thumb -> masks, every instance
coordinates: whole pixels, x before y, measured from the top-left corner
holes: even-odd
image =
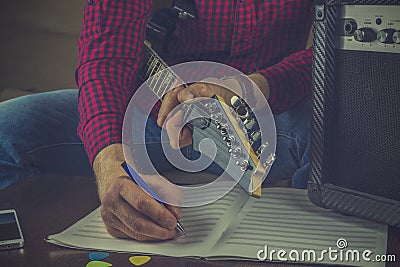
[[[190,100],[192,100],[194,97],[194,95],[190,88],[189,87],[184,90],[180,91],[178,94],[178,101],[182,103],[183,102]]]

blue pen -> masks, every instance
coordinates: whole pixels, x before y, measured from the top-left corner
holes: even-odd
[[[164,204],[157,196],[154,192],[141,177],[137,174],[135,170],[130,167],[126,162],[123,162],[121,165],[126,172],[132,180],[134,182],[144,189],[147,193],[151,195],[161,206],[165,207]],[[179,221],[178,221],[177,225],[177,229],[184,235],[186,236],[186,234],[183,227]]]

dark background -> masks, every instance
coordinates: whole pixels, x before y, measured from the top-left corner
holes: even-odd
[[[0,7],[0,101],[24,94],[66,88],[76,88],[74,73],[77,62],[78,44],[78,39],[81,28],[85,0],[14,0],[1,2]],[[154,7],[158,8],[161,4],[169,6],[170,0],[154,0]]]

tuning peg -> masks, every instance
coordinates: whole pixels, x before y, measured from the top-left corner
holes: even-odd
[[[227,135],[228,133],[228,132],[227,128],[226,128],[222,126],[218,127],[217,125],[217,127],[220,131],[222,135]]]
[[[256,131],[252,133],[250,137],[252,143],[254,143],[258,141],[261,137],[261,133],[260,131]]]
[[[216,112],[217,108],[217,104],[215,103],[207,103],[204,105],[207,109],[208,107],[209,112],[212,113]]]
[[[225,136],[223,137],[223,141],[225,141],[228,147],[232,147],[233,145],[237,145],[237,143],[235,137],[232,135],[228,135],[230,136]],[[229,148],[229,152],[232,152],[231,148],[230,150]]]
[[[233,96],[231,99],[231,104],[234,109],[236,109],[243,104],[242,103],[242,102],[240,98],[236,96]]]
[[[267,141],[266,143],[262,144],[258,149],[256,152],[257,157],[258,156],[260,155],[268,148],[269,144]]]
[[[239,168],[243,171],[246,171],[248,169],[249,165],[249,161],[248,160],[244,160],[242,161],[236,161],[236,163],[235,164],[239,166],[241,167]]]
[[[221,139],[223,139],[223,141],[225,141],[228,147],[232,147],[232,142],[230,138],[231,137],[225,136]]]
[[[211,115],[211,119],[212,119],[216,122],[218,123],[222,121],[222,114],[220,113],[216,113]]]
[[[220,131],[222,135],[227,135],[228,133],[226,129],[224,128],[223,127]]]
[[[231,153],[233,158],[236,159],[240,158],[242,155],[242,151],[240,147],[236,147],[238,148],[230,149],[229,150],[230,154]]]
[[[254,126],[256,122],[255,121],[253,118],[249,118],[251,119],[247,119],[244,121],[244,125],[247,130],[251,130]]]
[[[240,107],[236,109],[236,112],[240,118],[245,119],[247,119],[248,118],[250,114],[248,108],[245,106],[240,106]]]
[[[220,123],[218,124],[217,124],[216,128],[219,129],[224,129],[228,131],[229,131],[229,127],[230,128],[228,124],[226,123]]]
[[[242,101],[239,97],[235,96],[234,95],[231,99],[231,104],[233,108],[237,115],[241,118],[246,118],[249,116],[249,112],[245,102]]]
[[[235,136],[231,135],[223,137],[223,141],[227,141],[228,143],[228,141],[232,143],[230,144],[235,144],[236,142]]]

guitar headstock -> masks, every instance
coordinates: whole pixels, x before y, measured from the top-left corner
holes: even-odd
[[[194,149],[199,151],[210,157],[234,179],[249,193],[253,196],[257,197],[261,197],[261,185],[269,168],[270,168],[275,158],[274,147],[272,152],[269,143],[262,139],[262,133],[258,126],[258,121],[249,107],[242,101],[238,98],[232,100],[231,106],[225,103],[224,99],[219,96],[215,96],[208,100],[204,100],[187,105],[187,109],[185,115],[185,121],[190,121],[193,128],[193,143]],[[217,149],[217,153],[212,153],[207,149],[201,149],[200,144],[204,138],[211,138],[214,142]]]

